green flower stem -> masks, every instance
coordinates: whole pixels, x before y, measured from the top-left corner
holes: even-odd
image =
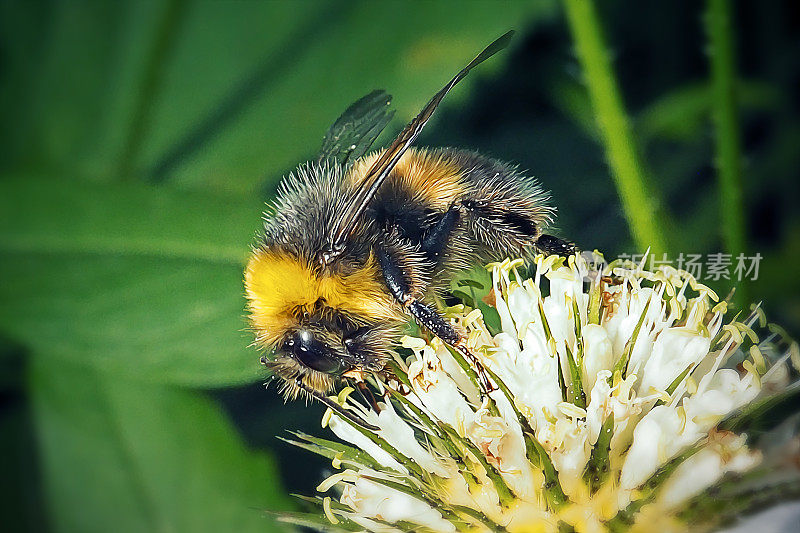
[[[590,489],[591,494],[596,493],[602,485],[607,480],[610,469],[610,450],[611,440],[614,434],[614,415],[613,411],[605,420],[601,428],[597,441],[592,449],[590,458],[587,464],[584,474],[584,479]]]
[[[615,374],[619,373],[623,379],[625,379],[628,368],[627,368],[637,340],[638,336],[646,318],[652,298],[652,296],[647,302],[643,310],[630,339],[626,345],[622,356],[615,366],[614,371]]]
[[[720,203],[723,239],[728,253],[735,255],[745,252],[746,247],[741,168],[741,150],[736,99],[736,79],[733,42],[731,4],[730,0],[709,0],[706,16],[706,30],[708,35],[712,88],[711,110],[716,134],[716,154],[715,161],[718,173],[720,192]],[[741,288],[737,299],[741,302],[746,300]]]
[[[641,251],[650,248],[653,253],[667,252],[667,241],[663,232],[663,225],[660,203],[648,186],[642,164],[637,153],[629,120],[625,113],[617,82],[612,71],[611,62],[603,40],[600,24],[593,0],[564,0],[568,22],[575,44],[577,54],[582,66],[589,94],[606,152],[606,156],[621,199],[624,212],[636,245]]]

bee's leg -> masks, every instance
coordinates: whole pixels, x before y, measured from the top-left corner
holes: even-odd
[[[537,238],[535,245],[537,249],[550,255],[558,255],[564,257],[574,254],[579,251],[576,245],[572,243],[547,234],[542,234]]]
[[[462,208],[459,204],[453,204],[441,217],[438,221],[429,231],[422,240],[420,244],[420,249],[431,261],[438,262],[439,257],[446,247],[450,240],[454,229],[460,220]]]
[[[419,324],[435,335],[462,355],[474,366],[479,376],[484,394],[494,390],[482,365],[475,355],[467,348],[466,339],[456,328],[440,315],[437,311],[420,301],[420,288],[415,286],[414,277],[408,274],[414,269],[413,265],[403,265],[403,259],[409,260],[396,250],[393,254],[388,246],[377,246],[376,255],[386,283],[389,290],[396,300],[400,302]]]
[[[372,392],[363,380],[353,380],[353,383],[363,399],[376,413],[380,413],[381,409],[377,402],[375,397]]]
[[[448,345],[460,353],[468,361],[473,365],[480,379],[482,392],[487,393],[493,391],[494,389],[482,364],[479,360],[468,348],[466,342],[466,337],[461,334],[435,310],[412,297],[404,303],[407,310],[420,324],[433,333]]]

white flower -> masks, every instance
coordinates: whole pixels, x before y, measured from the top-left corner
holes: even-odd
[[[364,517],[372,517],[376,520],[391,524],[401,521],[412,522],[436,531],[451,532],[456,530],[455,526],[450,522],[442,518],[441,514],[423,501],[360,476],[354,483],[344,485],[341,497],[341,503],[348,506],[354,511],[353,518]]]
[[[519,260],[491,265],[493,298],[501,328],[491,332],[479,310],[462,309],[447,314],[467,336],[467,345],[484,367],[476,370],[437,339],[403,338],[402,345],[413,353],[407,360],[398,359],[378,376],[378,413],[341,394],[336,401],[379,429],[373,433],[328,411],[326,421],[335,434],[354,448],[307,439],[341,471],[319,486],[321,492],[333,492],[321,501],[330,520],[371,531],[400,531],[418,527],[434,531],[613,531],[689,530],[691,520],[714,526],[720,512],[701,513],[711,487],[727,487],[733,473],[741,474],[763,466],[762,456],[746,436],[729,431],[738,427],[730,416],[760,399],[789,389],[796,344],[783,354],[759,344],[751,328],[758,315],[745,322],[725,322],[726,304],[716,304],[717,296],[686,273],[666,266],[652,273],[632,265],[613,265],[601,272],[592,270],[582,257],[537,257],[535,277],[523,280],[517,271]],[[494,390],[479,391],[480,372],[493,383]]]

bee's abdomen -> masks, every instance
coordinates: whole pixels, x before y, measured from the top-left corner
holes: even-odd
[[[516,168],[473,152],[452,151],[452,159],[464,170],[463,179],[468,189],[460,200],[464,215],[464,222],[472,243],[478,247],[483,246],[487,260],[502,255],[523,255],[533,247],[541,232],[542,226],[549,223],[555,211],[548,204],[548,195],[533,178],[519,172]]]
[[[440,213],[446,211],[453,202],[466,194],[469,184],[464,180],[465,170],[452,156],[453,152],[449,150],[429,150],[410,148],[392,170],[372,204],[375,209],[381,206],[399,207],[398,201],[403,201],[402,207]],[[358,184],[364,177],[371,166],[382,153],[379,151],[369,155],[354,164],[348,173],[347,178],[352,184]]]
[[[503,258],[524,256],[534,251],[536,242],[542,232],[542,226],[549,222],[554,211],[547,203],[547,195],[535,181],[508,164],[468,151],[449,149],[438,149],[430,151],[416,151],[410,155],[413,162],[405,165],[405,169],[415,175],[394,176],[393,183],[387,189],[383,209],[395,209],[397,223],[412,240],[419,234],[420,246],[440,271]],[[413,164],[414,158],[435,161],[436,165]]]
[[[473,152],[453,149],[410,149],[393,170],[370,206],[370,216],[383,232],[397,232],[413,249],[424,252],[433,271],[439,273],[508,256],[522,256],[533,250],[543,224],[549,222],[554,210],[547,205],[547,195],[534,180],[509,165]],[[378,154],[364,158],[351,169],[350,179],[357,182]]]

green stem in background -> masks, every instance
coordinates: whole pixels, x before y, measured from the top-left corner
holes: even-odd
[[[608,52],[604,43],[599,20],[592,0],[565,0],[567,19],[575,44],[577,54],[583,69],[585,80],[609,163],[621,199],[624,212],[636,246],[642,251],[649,247],[653,253],[667,252],[667,241],[663,231],[662,215],[659,201],[648,187],[645,174],[635,146],[631,126],[624,109],[618,84],[613,74]]]
[[[732,27],[731,4],[730,0],[709,0],[706,16],[706,30],[708,35],[712,88],[712,116],[715,127],[716,147],[715,161],[719,177],[722,235],[727,252],[733,255],[734,262],[737,255],[746,251],[744,216],[741,170],[741,150],[736,99],[736,81]],[[741,287],[736,297],[739,302],[747,301]]]

